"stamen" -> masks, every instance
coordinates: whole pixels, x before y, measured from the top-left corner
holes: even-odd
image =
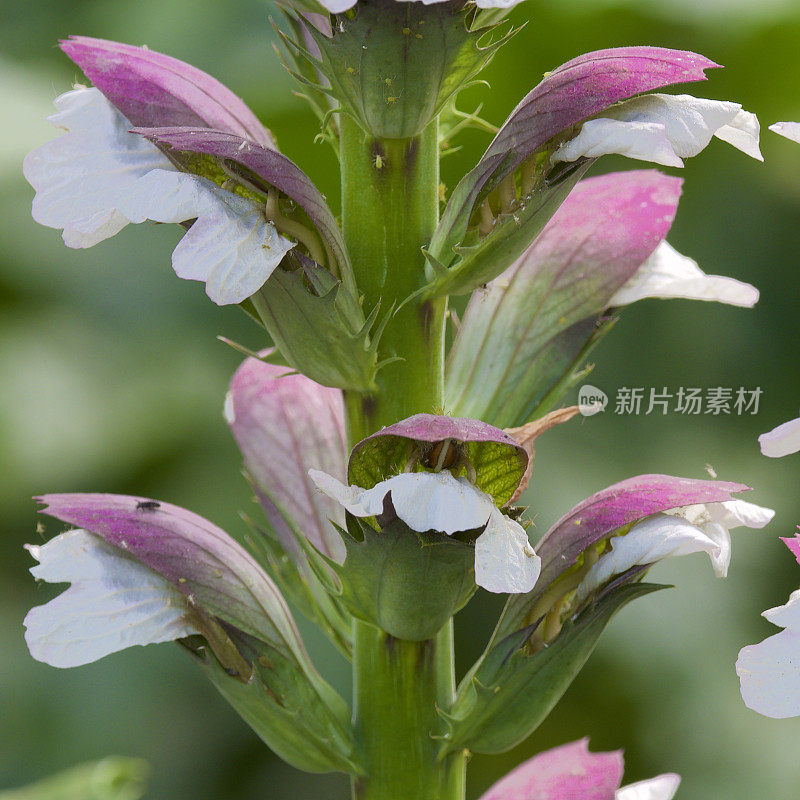
[[[451,439],[446,439],[441,443],[441,447],[436,461],[434,467],[434,472],[440,472],[444,466],[450,453],[453,443]]]
[[[495,223],[495,219],[490,205],[488,199],[483,201],[480,207],[480,215],[479,232],[481,236],[485,236],[491,233]]]
[[[313,260],[322,267],[326,264],[326,254],[315,232],[309,229],[300,223],[283,215],[280,209],[276,190],[270,190],[267,195],[267,199],[264,208],[265,217],[274,224],[279,231],[292,237],[305,246]]]
[[[515,175],[513,171],[502,180],[498,188],[499,198],[501,210],[505,213],[510,213],[517,201]]]
[[[535,158],[530,158],[522,162],[521,169],[521,195],[524,199],[532,194],[536,183],[536,169]]]

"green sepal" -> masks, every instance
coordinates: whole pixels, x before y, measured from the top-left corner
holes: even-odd
[[[429,256],[439,261],[435,269],[431,263],[431,279],[426,294],[430,297],[468,294],[502,274],[534,241],[590,166],[591,161],[584,161],[561,173],[555,181],[545,181],[528,196],[523,198],[508,212],[498,214],[490,232],[482,236],[477,227],[470,228],[460,242],[443,242],[434,235]],[[467,217],[472,215],[475,208],[488,196],[478,197],[473,205],[464,205],[464,230],[468,227]],[[446,275],[441,273],[441,266],[449,264]],[[453,247],[448,253],[447,246]]]
[[[144,794],[150,770],[146,762],[134,758],[111,756],[96,762],[78,765],[21,788],[0,791],[0,800],[139,800]]]
[[[261,320],[282,358],[293,368],[322,385],[363,392],[376,392],[375,376],[378,370],[378,343],[388,315],[378,324],[379,307],[375,307],[366,319],[358,301],[331,272],[296,254],[289,254],[288,258],[300,263],[298,268],[289,270],[281,268],[276,269],[261,289],[250,298]]]
[[[497,51],[514,34],[512,30],[497,31],[497,25],[470,31],[471,11],[451,2],[428,5],[421,3],[398,3],[394,0],[362,0],[350,11],[334,16],[332,39],[310,26],[309,31],[321,51],[320,69],[330,81],[329,93],[356,119],[364,130],[379,138],[402,139],[417,136],[452,97],[464,88],[489,62]]]
[[[523,477],[528,463],[528,458],[523,448],[500,430],[497,430],[498,440],[457,441],[465,460],[475,471],[475,485],[484,492],[490,495],[497,506],[502,507],[510,500]],[[406,420],[376,433],[359,443],[353,448],[348,465],[348,483],[369,489],[386,479],[407,470],[407,462],[416,445],[430,445],[434,442],[416,442],[399,430]],[[488,426],[477,420],[468,420],[477,430],[485,430]],[[462,464],[448,468],[455,476],[462,468]],[[425,471],[419,462],[414,465],[412,471]]]
[[[340,598],[353,615],[380,628],[396,638],[411,641],[422,641],[433,638],[456,612],[466,604],[476,590],[474,579],[474,546],[444,534],[415,532],[397,518],[378,531],[366,521],[347,514],[347,530],[340,529],[348,553],[343,565],[330,565],[340,582]]]
[[[606,626],[617,611],[632,600],[667,587],[654,584],[632,583],[619,586],[566,624],[552,643],[530,655],[528,651],[528,641],[537,624],[510,635],[492,648],[474,672],[470,673],[460,687],[453,707],[443,715],[449,730],[443,738],[442,754],[463,749],[488,754],[504,752],[527,738],[548,715],[585,664]]]
[[[203,668],[205,673],[218,690],[265,743],[283,760],[299,769],[312,773],[339,772],[357,776],[363,772],[357,761],[349,710],[343,699],[319,676],[276,651],[246,637],[232,634],[244,656],[253,666],[253,675],[246,682],[230,675],[202,644],[183,642]]]
[[[553,381],[557,373],[555,368],[549,375],[541,375],[540,384],[542,388],[550,386],[549,390],[542,396],[541,389],[535,389],[529,396],[529,404],[520,411],[514,419],[519,421],[512,422],[509,427],[519,426],[532,419],[540,418],[555,408],[570,390],[585,380],[594,369],[594,364],[587,364],[586,359],[600,342],[612,329],[619,318],[615,316],[606,316],[597,321],[594,328],[581,350],[561,376]],[[552,344],[556,349],[560,344],[557,337]]]
[[[294,558],[288,554],[279,540],[271,530],[258,525],[248,517],[242,516],[250,529],[250,533],[245,540],[253,554],[274,580],[281,592],[307,619],[318,627],[346,658],[352,658],[352,617],[335,594],[330,591],[329,584],[324,584],[309,563],[307,552],[314,547],[285,516],[287,524],[294,534],[300,552]]]

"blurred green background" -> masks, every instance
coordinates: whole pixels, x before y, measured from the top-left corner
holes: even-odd
[[[147,495],[185,505],[241,536],[239,511],[250,503],[235,447],[221,416],[223,395],[240,357],[214,338],[219,332],[255,348],[262,344],[256,328],[237,310],[216,308],[205,299],[202,285],[175,279],[168,262],[179,232],[167,226],[135,226],[89,251],[68,251],[55,231],[36,226],[28,216],[32,191],[20,175],[24,152],[54,135],[45,120],[53,98],[81,76],[55,46],[58,38],[77,33],[148,45],[207,69],[243,96],[274,131],[284,152],[306,169],[337,209],[337,172],[327,145],[312,143],[318,126],[272,53],[271,7],[262,0],[3,0],[0,4],[0,186],[0,497],[3,525],[0,543],[0,789],[28,782],[65,767],[113,753],[142,757],[154,766],[149,798],[254,798],[344,800],[349,789],[341,776],[306,776],[280,764],[172,644],[135,649],[79,669],[59,671],[29,658],[20,626],[27,609],[52,595],[34,586],[22,543],[37,540],[32,495],[48,491],[105,491]],[[530,740],[502,757],[475,757],[471,764],[471,797],[518,762],[541,749],[589,734],[594,749],[625,748],[629,781],[670,770],[684,775],[679,798],[792,800],[800,796],[799,719],[772,722],[744,708],[733,667],[739,648],[775,631],[759,615],[800,585],[800,570],[777,540],[800,522],[800,456],[773,461],[760,456],[755,436],[796,415],[800,401],[800,269],[800,147],[765,132],[762,165],[717,142],[683,169],[686,188],[670,241],[710,271],[757,284],[763,299],[753,311],[701,303],[648,301],[632,306],[597,353],[593,382],[613,397],[618,387],[761,386],[764,392],[758,416],[705,417],[603,415],[570,423],[540,440],[529,499],[539,534],[578,499],[631,474],[656,471],[704,478],[706,462],[723,478],[757,486],[750,499],[778,509],[767,531],[734,531],[734,559],[727,581],[716,580],[702,555],[657,567],[653,577],[679,586],[624,609],[557,710]],[[528,25],[489,67],[491,90],[473,89],[461,106],[484,102],[484,116],[498,123],[546,70],[588,50],[628,44],[652,44],[700,51],[727,67],[691,90],[698,95],[740,101],[767,123],[800,118],[800,7],[794,0],[602,2],[595,0],[526,1],[511,17]],[[458,656],[462,671],[479,654],[499,607],[497,599],[481,592],[459,618]],[[471,132],[443,163],[443,179],[452,187],[488,144],[485,135]],[[349,692],[343,661],[309,633],[311,651],[341,692]],[[604,169],[636,167],[607,160]]]

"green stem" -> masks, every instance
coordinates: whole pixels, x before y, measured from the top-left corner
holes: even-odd
[[[374,394],[345,393],[348,435],[351,445],[382,427],[416,413],[442,411],[446,298],[422,301],[416,294],[426,283],[423,247],[428,244],[438,222],[439,194],[438,121],[432,122],[417,138],[382,140],[365,133],[351,118],[341,115],[340,148],[342,176],[342,224],[357,286],[367,313],[379,302],[382,314],[394,311],[380,342],[380,358],[398,358],[380,369]],[[455,696],[451,619],[435,639],[422,642],[399,641],[376,627],[356,620],[354,624],[354,724],[360,760],[367,774],[353,781],[353,797],[357,800],[464,800],[465,756],[460,752],[437,760],[444,723],[436,709],[450,707]]]
[[[412,642],[395,639],[383,631],[367,623],[356,621],[354,633],[354,713],[356,742],[367,776],[353,780],[353,800],[459,800],[464,797],[466,756],[461,752],[437,760],[444,723],[437,713],[437,707],[449,707],[454,697],[452,630],[452,619],[432,641]]]
[[[425,260],[421,250],[429,241],[438,222],[439,184],[438,121],[434,121],[417,137],[406,139],[378,139],[364,132],[351,118],[341,115],[342,224],[355,278],[366,312],[380,302],[382,315],[395,309],[381,339],[380,358],[399,358],[381,369],[377,377],[378,392],[370,396],[346,393],[350,441],[354,442],[382,427],[419,412],[441,411],[443,396],[444,327],[446,298],[422,301],[412,297],[425,283]]]

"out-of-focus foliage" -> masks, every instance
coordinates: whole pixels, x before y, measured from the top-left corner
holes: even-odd
[[[264,118],[287,155],[299,163],[338,209],[337,170],[328,147],[312,142],[319,125],[274,57],[268,16],[276,10],[263,0],[118,0],[112,4],[70,0],[1,0],[0,87],[4,114],[0,134],[0,485],[3,527],[0,543],[0,788],[25,785],[58,770],[117,751],[142,757],[154,766],[149,797],[209,800],[255,797],[345,799],[349,791],[344,778],[298,774],[272,757],[174,644],[135,649],[79,669],[62,672],[29,659],[20,627],[26,609],[53,596],[29,578],[22,542],[40,540],[31,495],[47,491],[104,491],[147,495],[186,505],[241,537],[240,508],[254,513],[236,449],[221,415],[222,398],[240,356],[214,339],[218,332],[256,349],[264,345],[256,328],[239,311],[212,307],[199,285],[175,279],[168,262],[176,231],[155,225],[135,226],[87,252],[66,250],[57,232],[39,227],[28,216],[32,192],[21,177],[20,161],[30,147],[49,138],[51,99],[80,77],[54,43],[72,32],[145,44],[196,64],[232,86]],[[796,568],[779,547],[777,535],[790,535],[799,519],[800,457],[767,460],[759,455],[756,435],[797,414],[800,397],[800,147],[765,132],[763,166],[718,143],[682,170],[687,184],[670,241],[710,272],[731,275],[759,286],[763,299],[753,311],[681,301],[645,301],[630,308],[594,355],[598,365],[590,381],[612,398],[606,413],[557,428],[540,439],[528,500],[539,533],[574,503],[603,486],[636,473],[658,471],[704,478],[708,462],[722,478],[758,486],[751,499],[779,510],[774,523],[762,532],[736,531],[730,578],[717,582],[699,555],[657,569],[652,579],[678,584],[678,590],[639,600],[616,617],[582,674],[533,738],[500,757],[477,756],[471,761],[472,795],[533,752],[589,734],[594,749],[626,748],[627,777],[634,780],[667,770],[684,774],[681,797],[794,800],[800,780],[796,749],[799,720],[769,721],[743,708],[733,667],[739,648],[772,632],[758,614],[796,588]],[[482,117],[499,123],[545,71],[584,51],[618,45],[649,44],[697,50],[726,65],[695,93],[742,102],[765,122],[800,118],[800,10],[795,2],[606,2],[526,0],[511,17],[531,21],[487,70],[492,90],[473,88],[460,101],[465,110],[484,102]],[[616,415],[613,397],[622,386],[676,390],[680,387],[761,387],[764,391],[757,416],[660,415]],[[497,598],[480,591],[459,617],[459,664],[464,670],[479,653],[498,609]],[[476,162],[489,137],[473,130],[443,163],[443,179],[450,187]],[[347,692],[345,664],[329,645],[307,634],[313,656],[340,691]],[[638,166],[621,160],[606,169]]]
[[[119,757],[108,757],[98,762],[76,766],[22,788],[5,791],[0,791],[0,800],[139,800],[144,794],[147,776],[149,771],[147,764],[141,760]]]

